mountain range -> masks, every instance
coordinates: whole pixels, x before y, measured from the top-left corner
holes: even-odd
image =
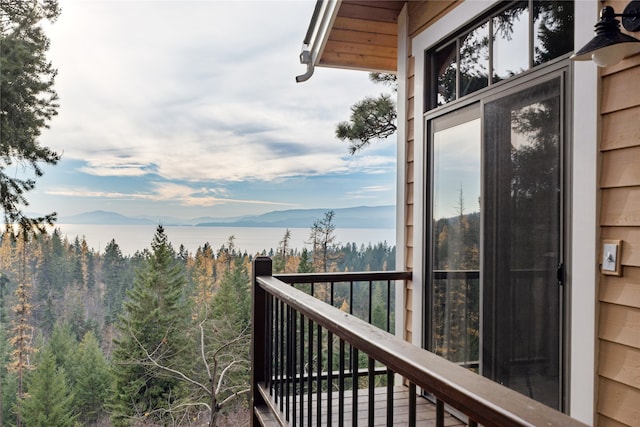
[[[57,222],[61,224],[128,225],[141,225],[152,224],[196,226],[227,227],[269,227],[292,228],[304,228],[311,227],[315,221],[323,218],[326,212],[333,210],[335,214],[333,222],[337,228],[395,228],[395,220],[396,208],[392,205],[385,206],[365,206],[336,209],[302,209],[274,211],[259,215],[236,217],[202,217],[190,219],[182,219],[167,217],[154,218],[146,216],[140,217],[130,217],[114,212],[98,210],[59,218]]]

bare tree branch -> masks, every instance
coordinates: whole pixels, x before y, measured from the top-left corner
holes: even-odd
[[[242,395],[246,394],[250,392],[250,389],[244,389],[231,395],[227,397],[224,401],[219,404],[220,409],[221,408],[228,403],[234,399]]]
[[[203,325],[207,319],[205,316],[205,319],[199,324],[200,334],[201,356],[207,372],[207,376],[211,382],[212,377],[210,368],[206,358],[205,352],[204,337],[204,329]]]
[[[215,388],[215,393],[217,396],[220,392],[220,391],[224,377],[228,370],[238,363],[243,363],[236,360],[234,360],[225,367],[221,373],[218,379],[218,383],[216,389]]]
[[[160,364],[152,357],[144,346],[140,342],[131,329],[129,330],[133,338],[145,354],[149,361],[155,366],[161,369],[174,374],[178,376],[191,384],[201,388],[208,393],[210,393],[209,389],[204,385],[190,378],[183,373],[174,369],[165,366]]]
[[[217,348],[212,355],[214,361],[212,370],[207,358],[205,347],[205,338],[204,327],[206,318],[199,323],[200,335],[200,353],[207,372],[207,376],[210,382],[209,387],[191,378],[182,372],[159,363],[154,355],[160,352],[164,340],[150,353],[138,339],[134,332],[129,328],[130,334],[151,364],[159,369],[172,374],[204,391],[210,400],[209,404],[201,401],[191,402],[186,401],[169,408],[159,408],[145,414],[164,413],[173,416],[173,414],[190,407],[201,406],[206,407],[210,414],[210,426],[214,425],[220,410],[235,399],[249,392],[250,388],[244,388],[234,392],[234,386],[225,390],[233,392],[218,404],[217,399],[222,390],[224,379],[233,368],[242,363],[247,363],[246,360],[233,357],[231,361],[225,360],[223,364],[219,359],[223,356],[222,352],[232,346],[248,338],[247,329],[241,331],[238,336]],[[225,365],[220,374],[217,373],[219,364]]]

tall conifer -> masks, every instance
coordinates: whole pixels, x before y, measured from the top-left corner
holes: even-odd
[[[115,340],[114,361],[115,389],[111,406],[114,425],[125,425],[134,418],[151,419],[161,423],[168,418],[171,407],[181,396],[180,381],[150,363],[150,357],[165,366],[172,367],[188,365],[189,341],[186,322],[190,314],[183,293],[186,282],[181,264],[176,262],[175,255],[162,226],[158,226],[152,244],[152,251],[143,267],[137,271],[133,289],[128,294],[128,298],[124,304],[124,313],[116,324],[121,336]]]
[[[32,368],[30,361],[30,355],[36,350],[32,347],[33,327],[30,323],[32,306],[30,301],[31,297],[30,292],[30,284],[26,282],[21,282],[16,289],[15,295],[17,301],[13,308],[15,318],[12,325],[11,332],[11,336],[9,341],[13,348],[9,368],[17,374],[17,386],[18,408],[19,413],[24,390],[24,383],[25,373]],[[16,426],[21,427],[21,419],[19,414],[17,419]]]
[[[110,324],[114,323],[121,311],[122,303],[125,297],[127,287],[127,264],[118,245],[113,238],[107,245],[103,257],[103,264],[102,269],[103,281],[105,288],[105,323]]]
[[[73,396],[69,390],[65,374],[64,368],[57,368],[54,355],[50,347],[45,347],[39,358],[39,367],[31,373],[26,384],[28,394],[23,396],[20,411],[21,418],[27,427],[70,427],[74,426],[76,415],[73,414],[72,406]]]
[[[78,346],[77,355],[75,359],[76,371],[76,380],[74,388],[74,405],[80,414],[80,420],[87,425],[92,425],[102,418],[106,413],[105,402],[107,402],[110,391],[111,377],[108,364],[100,349],[98,341],[92,332],[88,332]]]

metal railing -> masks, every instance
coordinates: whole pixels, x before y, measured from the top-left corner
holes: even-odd
[[[468,417],[468,425],[525,426],[585,426],[566,415],[465,369],[434,354],[413,345],[367,322],[339,309],[284,282],[287,277],[273,278],[270,258],[259,257],[254,260],[253,273],[252,334],[252,399],[253,425],[269,425],[296,426],[357,425],[359,420],[368,425],[385,417],[387,426],[397,423],[400,416],[394,394],[400,385],[408,384],[408,411],[404,416],[406,425],[416,426],[416,402],[418,391],[430,393],[435,399],[437,426],[444,426],[446,404]],[[376,282],[378,275],[390,275],[383,280],[409,280],[411,273],[368,273],[371,277],[358,279]],[[324,282],[329,278],[317,276],[315,283]],[[377,407],[385,407],[384,414],[376,413]],[[379,395],[380,388],[386,391]]]
[[[274,277],[328,304],[357,317],[388,332],[392,332],[394,328],[395,315],[394,311],[395,291],[395,284],[397,280],[405,281],[411,279],[411,272],[387,272],[316,273],[290,274],[276,274]]]

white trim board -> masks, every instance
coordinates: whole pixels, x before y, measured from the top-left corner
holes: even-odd
[[[593,425],[595,409],[596,293],[596,282],[597,274],[596,257],[598,230],[597,222],[598,126],[598,76],[595,64],[588,62],[574,64],[572,80],[574,88],[571,103],[573,107],[571,165],[571,199],[570,262],[572,267],[568,278],[571,284],[569,307],[569,415],[589,425]],[[413,284],[414,288],[413,311],[413,344],[423,346],[423,317],[415,314],[423,312],[424,291],[423,286],[425,274],[423,261],[426,238],[424,231],[425,203],[424,199],[426,182],[423,109],[424,104],[425,51],[445,38],[460,26],[491,8],[498,1],[480,0],[467,0],[412,39],[412,54],[415,59],[415,98],[414,109],[415,125],[414,162],[414,225]],[[599,5],[597,0],[575,1],[575,46],[582,46],[593,36],[591,23],[596,23]]]

